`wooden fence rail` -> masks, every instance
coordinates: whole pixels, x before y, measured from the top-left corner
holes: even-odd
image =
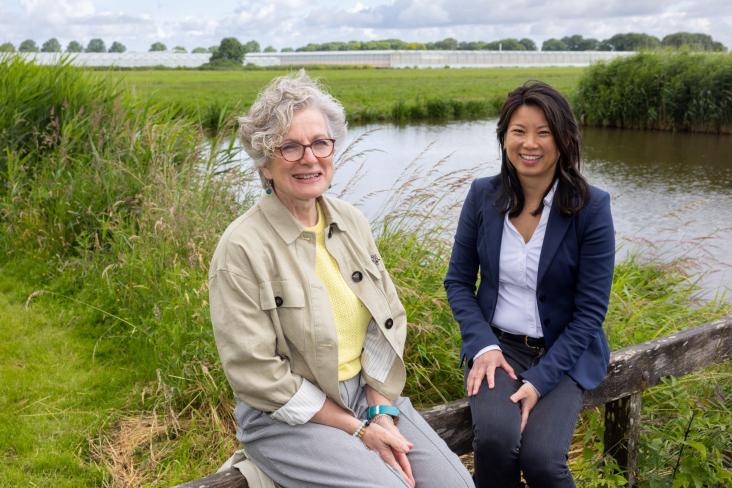
[[[605,404],[605,452],[613,456],[625,470],[631,487],[634,482],[634,472],[637,466],[642,392],[660,382],[661,378],[671,376],[680,377],[732,359],[732,317],[728,317],[616,351],[611,355],[607,376],[598,388],[585,394],[582,411]],[[421,411],[422,415],[456,454],[461,455],[472,452],[472,437],[471,416],[467,400],[463,399]],[[246,480],[235,468],[181,485],[177,488],[247,488]]]

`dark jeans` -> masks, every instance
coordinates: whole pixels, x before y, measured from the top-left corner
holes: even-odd
[[[514,404],[509,399],[523,384],[521,380],[515,381],[500,367],[495,374],[495,388],[490,390],[484,377],[477,396],[468,397],[472,415],[474,438],[473,442],[475,473],[474,480],[477,488],[515,488],[521,486],[521,472],[530,488],[576,487],[566,462],[569,449],[585,391],[567,374],[550,392],[541,398],[531,412],[523,435],[520,431],[521,417],[520,403]],[[498,336],[503,354],[518,376],[524,371],[538,364],[546,350],[533,348]],[[466,379],[470,370],[469,365],[464,373]]]

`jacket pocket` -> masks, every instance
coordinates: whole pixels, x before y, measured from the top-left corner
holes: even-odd
[[[305,295],[302,287],[298,282],[284,281],[273,281],[260,283],[260,303],[262,310],[269,311],[271,318],[275,325],[280,327],[285,338],[295,346],[299,351],[303,352],[307,351],[307,329],[304,318],[305,302]]]

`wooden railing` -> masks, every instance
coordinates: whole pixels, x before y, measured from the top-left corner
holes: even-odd
[[[604,438],[605,452],[613,456],[624,469],[631,487],[634,482],[634,473],[637,466],[638,456],[642,391],[659,383],[661,378],[671,376],[680,377],[732,359],[732,316],[616,351],[611,355],[607,376],[598,388],[585,394],[582,410],[586,410],[605,404],[605,433]],[[470,411],[467,400],[463,399],[421,411],[422,415],[455,453],[462,455],[472,451],[472,427]],[[181,485],[177,488],[247,488],[247,481],[235,468]]]

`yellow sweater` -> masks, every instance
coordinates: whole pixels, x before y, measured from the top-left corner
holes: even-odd
[[[354,377],[361,371],[361,364],[360,359],[368,325],[372,318],[371,314],[349,287],[342,275],[338,263],[327,250],[325,244],[325,232],[326,222],[321,208],[318,203],[318,222],[315,227],[305,229],[316,234],[316,274],[325,285],[328,293],[337,331],[338,345],[339,381],[343,381]]]

